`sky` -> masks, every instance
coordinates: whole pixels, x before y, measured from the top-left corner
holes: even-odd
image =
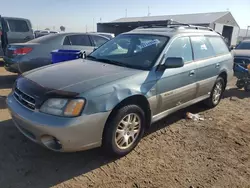
[[[148,6],[149,8],[151,16],[164,15],[184,14],[189,13],[217,12],[224,11],[230,11],[242,29],[246,29],[250,24],[250,0],[126,0],[122,1],[114,0],[56,0],[0,0],[0,13],[2,16],[17,17],[21,17],[30,19],[34,29],[42,29],[49,28],[52,30],[58,30],[61,25],[65,26],[67,31],[91,31],[96,30],[96,22],[109,22],[126,16],[126,8],[127,10],[127,17],[148,16]]]

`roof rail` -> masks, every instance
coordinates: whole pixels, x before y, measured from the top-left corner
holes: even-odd
[[[189,24],[181,23],[174,21],[172,19],[170,20],[166,20],[166,23],[156,24],[149,24],[142,26],[137,27],[136,29],[145,28],[158,28],[171,27],[169,28],[173,27],[188,26],[189,26]]]
[[[158,24],[149,24],[144,26],[140,26],[135,29],[151,28],[174,28],[179,29],[177,28],[184,27],[186,29],[191,29],[202,30],[206,30],[215,32],[221,35],[221,33],[217,32],[213,29],[209,27],[193,25],[182,23],[180,23],[176,21],[173,21],[172,19],[170,20],[166,20],[166,23]]]

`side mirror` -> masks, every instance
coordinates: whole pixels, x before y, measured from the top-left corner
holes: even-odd
[[[230,49],[230,50],[234,50],[235,48],[235,46],[231,46]]]
[[[170,68],[179,68],[184,66],[184,63],[183,58],[179,57],[168,57],[165,61],[163,66],[164,66],[165,69]]]
[[[85,51],[81,51],[80,54],[80,58],[85,59],[86,59],[86,55],[87,56]]]

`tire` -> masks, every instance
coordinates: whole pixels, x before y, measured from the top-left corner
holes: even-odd
[[[246,92],[250,92],[250,83],[246,84],[245,83],[244,89]]]
[[[213,108],[217,106],[220,102],[221,99],[223,95],[223,93],[225,89],[225,82],[223,78],[219,77],[218,77],[211,92],[210,96],[205,102],[205,103],[209,108]],[[218,85],[220,85],[221,89],[220,93],[217,93],[217,97],[215,92],[218,92]]]
[[[242,80],[237,80],[236,85],[238,89],[240,89],[244,88],[245,84],[246,83]]]
[[[114,115],[112,115],[112,116],[105,126],[105,128],[103,138],[103,146],[106,152],[108,151],[111,155],[120,157],[126,155],[132,151],[137,145],[141,139],[144,134],[146,122],[145,121],[145,114],[144,112],[139,106],[135,105],[129,105],[121,108],[116,111]],[[130,114],[130,120],[136,120],[134,124],[133,123],[129,125],[127,122]],[[122,121],[123,119],[125,123],[120,122]],[[137,119],[139,123],[137,126]],[[125,145],[128,144],[127,146]]]

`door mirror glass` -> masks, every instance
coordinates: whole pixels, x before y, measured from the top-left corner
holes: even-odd
[[[183,58],[179,57],[169,57],[165,60],[164,65],[164,67],[165,69],[170,68],[179,68],[184,66],[184,62]]]

